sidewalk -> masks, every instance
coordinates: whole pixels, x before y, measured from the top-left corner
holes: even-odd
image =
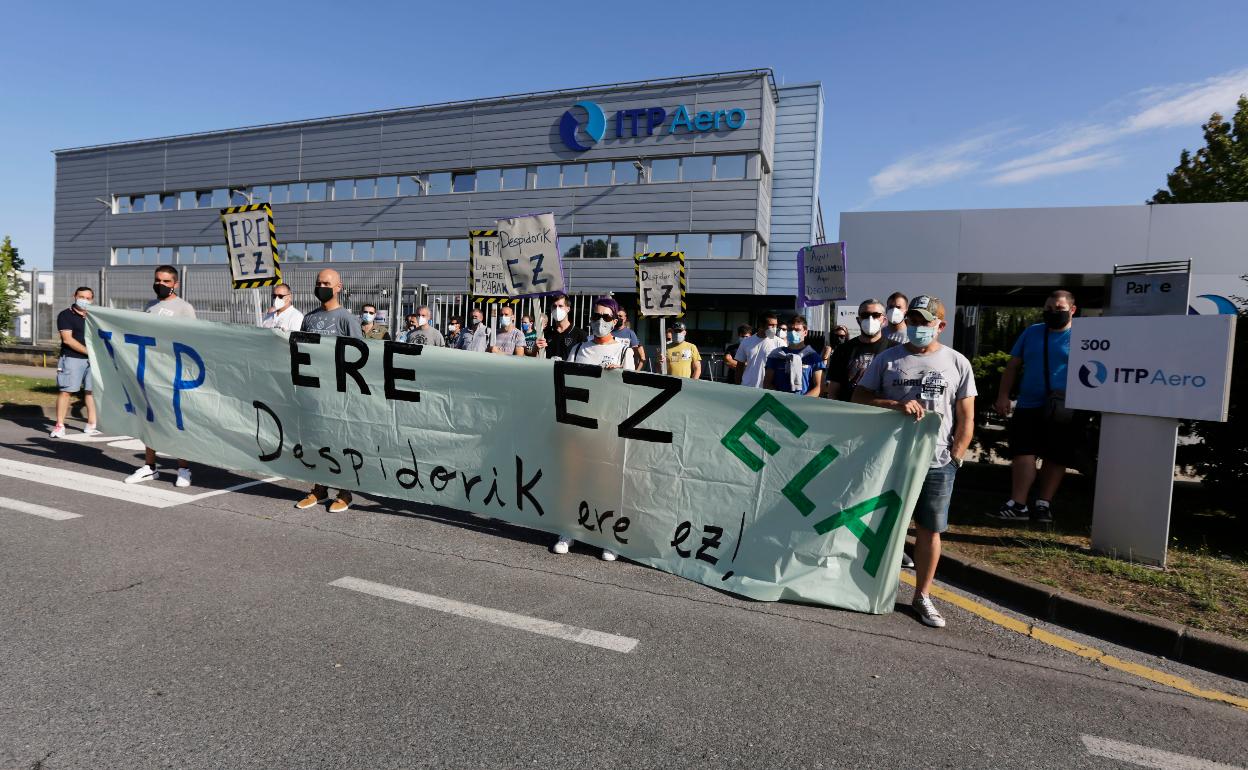
[[[0,375],[6,375],[27,377],[31,378],[52,379],[56,379],[56,371],[55,367],[46,367],[30,366],[7,364],[0,364]]]

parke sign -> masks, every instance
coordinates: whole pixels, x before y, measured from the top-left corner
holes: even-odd
[[[1072,331],[1065,405],[1072,408],[1111,413],[1218,421],[1226,421],[1236,317],[1227,315],[1193,316],[1122,316],[1074,319]]]

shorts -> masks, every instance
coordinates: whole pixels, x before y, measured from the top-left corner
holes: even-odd
[[[943,466],[929,469],[924,479],[914,510],[913,519],[917,525],[927,530],[938,533],[946,532],[948,525],[948,513],[956,475],[957,467],[952,461]]]
[[[56,379],[58,388],[61,392],[76,393],[85,388],[89,392],[91,391],[90,378],[90,359],[62,356],[58,359],[57,375]]]
[[[1065,466],[1076,464],[1074,454],[1081,439],[1073,424],[1058,424],[1046,419],[1043,407],[1030,408],[1016,408],[1008,424],[1009,449],[1011,456],[1037,456]]]

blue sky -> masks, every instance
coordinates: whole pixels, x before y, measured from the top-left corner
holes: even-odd
[[[51,149],[442,101],[722,70],[771,67],[785,83],[823,81],[827,95],[821,193],[830,236],[841,211],[1141,203],[1163,182],[1182,148],[1200,144],[1200,125],[1213,110],[1229,111],[1248,86],[1248,57],[1242,46],[1248,3],[1205,2],[1196,7],[1171,2],[985,3],[820,2],[514,3],[150,3],[10,3],[3,12],[6,42],[0,48],[0,180],[0,234],[11,234],[29,265],[51,266],[54,170]],[[245,87],[247,74],[263,75]]]

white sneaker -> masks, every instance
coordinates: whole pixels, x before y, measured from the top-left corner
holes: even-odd
[[[901,567],[908,569],[915,569],[915,563],[909,555],[903,551],[901,557]]]
[[[49,434],[51,438],[65,438],[65,428],[63,424],[57,424]]]
[[[98,430],[95,424],[86,424],[83,430],[84,435],[91,436],[101,435],[102,431]]]
[[[572,541],[570,537],[560,535],[553,547],[554,554],[568,554]]]
[[[178,477],[175,483],[175,486],[180,487],[187,487],[191,486],[191,473],[189,468],[179,468],[177,473]]]
[[[614,561],[617,559],[617,555],[613,550],[603,548],[601,555],[601,559],[605,561]]]
[[[124,479],[124,483],[131,484],[140,483],[154,479],[158,477],[159,473],[158,469],[145,464]]]
[[[912,602],[912,607],[918,615],[920,620],[927,625],[936,628],[944,628],[947,622],[935,607],[929,596],[924,594],[916,593]]]

